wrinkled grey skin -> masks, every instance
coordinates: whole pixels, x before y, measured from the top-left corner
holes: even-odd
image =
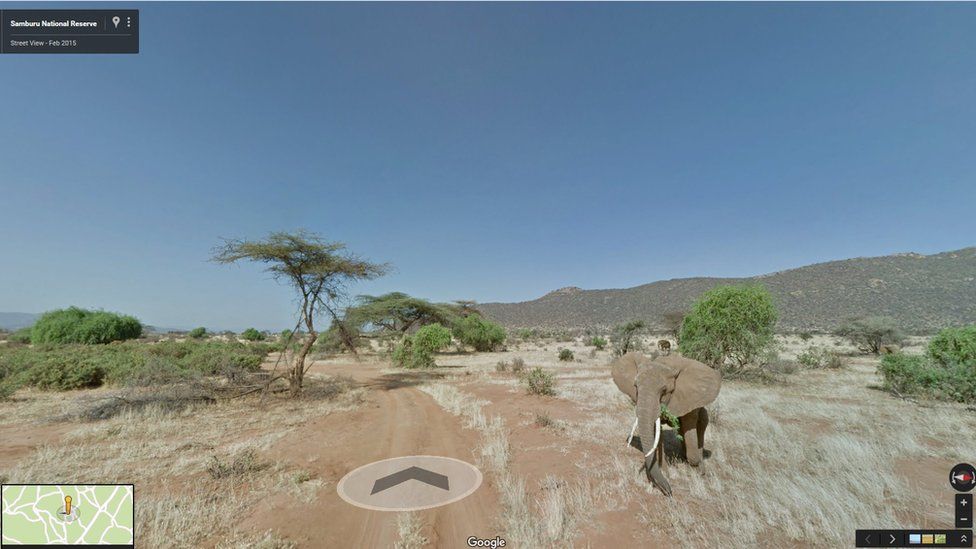
[[[704,407],[717,397],[721,383],[721,376],[719,372],[700,362],[676,355],[662,356],[655,354],[648,356],[633,352],[616,359],[610,366],[614,381],[620,390],[629,396],[635,405],[638,423],[637,431],[640,436],[642,447],[649,451],[654,442],[655,424],[660,415],[660,407],[663,403],[680,421],[680,432],[684,440],[685,451],[689,464],[698,468],[702,461],[705,430],[708,424],[708,415]],[[664,458],[663,444],[659,443],[654,453],[645,457],[644,467],[649,481],[659,488],[665,495],[670,496],[672,492],[670,484],[663,473]]]

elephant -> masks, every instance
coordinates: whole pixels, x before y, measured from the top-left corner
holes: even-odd
[[[669,355],[672,347],[670,341],[666,339],[662,339],[658,341],[658,349],[663,352],[667,355]]]
[[[709,422],[706,406],[717,398],[721,383],[721,373],[700,362],[677,355],[662,356],[654,353],[650,357],[631,351],[612,362],[611,371],[614,382],[621,391],[628,395],[636,407],[636,418],[628,443],[629,445],[635,432],[639,433],[645,457],[643,469],[648,479],[666,495],[670,497],[672,492],[670,484],[663,473],[664,460],[663,445],[659,445],[661,426],[661,404],[666,405],[667,409],[680,420],[680,433],[684,440],[686,457],[691,466],[700,467],[703,457],[704,435]]]

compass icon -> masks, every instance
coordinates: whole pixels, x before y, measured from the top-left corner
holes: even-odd
[[[970,492],[976,485],[976,470],[971,464],[965,463],[961,463],[952,468],[950,475],[950,485],[956,490],[960,492]]]

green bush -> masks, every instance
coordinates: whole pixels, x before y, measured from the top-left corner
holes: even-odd
[[[882,347],[886,345],[899,345],[906,339],[894,320],[890,317],[878,316],[867,317],[850,319],[841,324],[835,332],[838,336],[846,338],[863,352],[869,352],[875,354],[880,354]]]
[[[604,350],[608,342],[605,338],[599,336],[595,336],[590,339],[589,344],[590,346],[594,347],[599,350]]]
[[[838,369],[843,367],[843,362],[840,356],[835,352],[819,347],[811,347],[806,350],[797,356],[797,361],[804,366],[808,368],[819,369]]]
[[[0,401],[8,398],[13,395],[18,388],[18,384],[14,383],[14,380],[10,380],[0,379]]]
[[[799,333],[799,338],[803,341],[808,341],[813,338],[813,334],[807,331],[804,331]]]
[[[65,309],[50,311],[42,315],[31,329],[31,342],[35,344],[51,343],[56,344],[101,344],[137,338],[142,335],[143,328],[140,322],[133,317],[102,311],[93,311],[72,307]]]
[[[944,366],[928,355],[909,355],[902,353],[883,355],[879,368],[885,389],[900,396],[922,396],[939,399],[970,403],[976,402],[976,363],[954,363]]]
[[[507,334],[502,326],[478,315],[469,315],[458,320],[453,326],[453,335],[463,344],[472,346],[476,351],[483,352],[495,351],[505,340]]]
[[[967,364],[976,366],[976,325],[966,327],[956,328],[948,328],[940,331],[930,342],[928,348],[928,355],[935,361],[941,365],[947,367],[954,365],[962,365]]]
[[[537,367],[525,374],[523,380],[527,387],[528,394],[552,396],[556,393],[554,387],[555,383],[553,374]]]
[[[777,313],[770,294],[764,287],[757,285],[731,285],[716,287],[704,293],[695,303],[683,321],[679,348],[683,355],[714,366],[722,366],[730,361],[739,367],[756,360],[773,342],[773,329],[777,319]]]
[[[214,341],[201,342],[189,340],[184,342],[166,341],[155,344],[132,342],[101,346],[75,344],[67,345],[6,348],[0,348],[0,384],[11,386],[27,385],[47,390],[66,390],[95,387],[105,384],[127,384],[150,385],[169,382],[179,379],[204,375],[232,376],[259,369],[267,351],[264,347]]]
[[[188,337],[195,339],[204,339],[207,335],[207,329],[203,327],[199,327],[192,330],[188,333]]]
[[[18,330],[7,336],[7,341],[12,343],[27,344],[31,344],[31,333],[32,329],[29,327]]]
[[[434,323],[421,328],[411,336],[405,337],[394,349],[392,356],[393,363],[405,368],[427,368],[435,366],[433,354],[451,344],[451,331],[437,323]]]
[[[574,361],[574,356],[573,352],[569,349],[560,349],[558,355],[559,361]]]
[[[86,345],[76,345],[51,346],[35,349],[22,348],[11,353],[0,355],[10,380],[20,385],[27,385],[46,390],[67,390],[96,387],[102,384],[105,378],[107,362],[96,349]]]
[[[254,328],[248,328],[242,332],[241,337],[248,341],[263,341],[265,338],[264,334]]]
[[[925,356],[898,353],[883,356],[879,368],[883,378],[883,387],[887,390],[904,395],[926,394],[933,395],[939,392],[947,377],[947,370],[936,366]]]

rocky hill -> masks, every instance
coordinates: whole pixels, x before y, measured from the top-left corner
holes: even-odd
[[[952,325],[976,322],[976,247],[926,256],[912,253],[834,261],[748,278],[690,278],[661,281],[626,289],[584,290],[574,287],[562,288],[533,301],[514,303],[486,303],[478,306],[487,315],[509,327],[584,328],[603,328],[633,319],[642,319],[660,328],[662,313],[675,310],[685,310],[705,291],[719,284],[742,283],[761,283],[774,295],[780,314],[779,330],[832,330],[842,319],[865,315],[883,315],[895,317],[906,330],[922,332]]]

